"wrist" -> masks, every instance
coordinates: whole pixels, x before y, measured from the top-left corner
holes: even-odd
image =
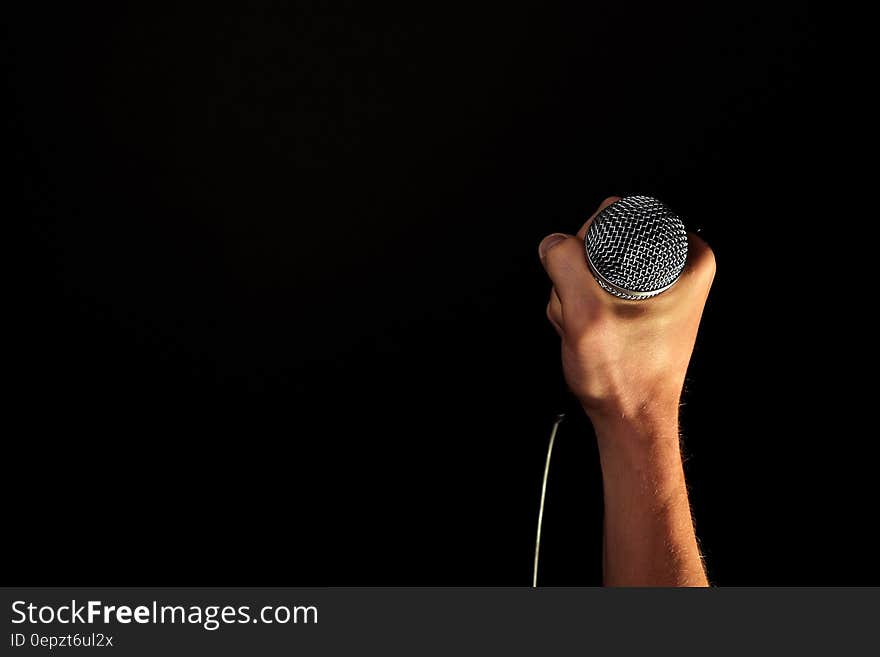
[[[612,410],[606,409],[595,409],[584,406],[585,411],[592,423],[596,433],[599,448],[601,452],[643,452],[665,448],[678,447],[679,440],[678,425],[678,399],[672,401],[642,404],[631,410],[621,407]]]
[[[653,498],[658,509],[680,499],[684,484],[676,404],[672,407],[658,407],[638,413],[609,415],[588,412],[596,434],[606,495],[615,490],[641,491],[638,495]]]

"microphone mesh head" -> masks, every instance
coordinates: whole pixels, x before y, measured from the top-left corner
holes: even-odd
[[[588,264],[599,285],[608,292],[623,299],[645,299],[659,294],[676,282],[685,265],[688,247],[687,234],[682,220],[658,200],[647,196],[627,196],[606,207],[597,215],[587,231],[585,243]]]

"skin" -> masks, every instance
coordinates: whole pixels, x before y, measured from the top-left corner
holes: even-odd
[[[620,300],[601,289],[588,270],[584,252],[584,235],[597,213],[620,197],[607,198],[575,236],[558,233],[547,236],[539,246],[539,256],[553,284],[546,315],[560,336],[563,371],[567,383],[589,417],[596,431],[603,477],[605,515],[604,528],[604,583],[609,586],[708,586],[692,522],[679,444],[678,409],[680,396],[705,303],[715,272],[715,257],[706,243],[690,233],[687,265],[676,285],[658,296],[644,301]]]

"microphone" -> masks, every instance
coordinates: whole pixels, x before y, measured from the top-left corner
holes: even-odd
[[[659,200],[648,196],[626,196],[603,209],[595,218],[587,231],[585,242],[587,264],[598,284],[607,292],[621,299],[640,300],[656,296],[671,287],[678,279],[686,263],[688,248],[687,234],[682,220]]]

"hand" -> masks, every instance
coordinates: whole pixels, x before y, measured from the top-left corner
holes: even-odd
[[[715,272],[715,258],[708,244],[690,233],[687,264],[680,278],[671,288],[654,298],[637,301],[619,299],[600,289],[588,268],[585,257],[584,236],[595,215],[620,197],[609,197],[575,235],[553,234],[545,238],[539,246],[540,258],[553,283],[547,315],[562,339],[562,364],[566,381],[599,431],[601,427],[622,422],[632,426],[676,423],[679,399],[703,309]]]

